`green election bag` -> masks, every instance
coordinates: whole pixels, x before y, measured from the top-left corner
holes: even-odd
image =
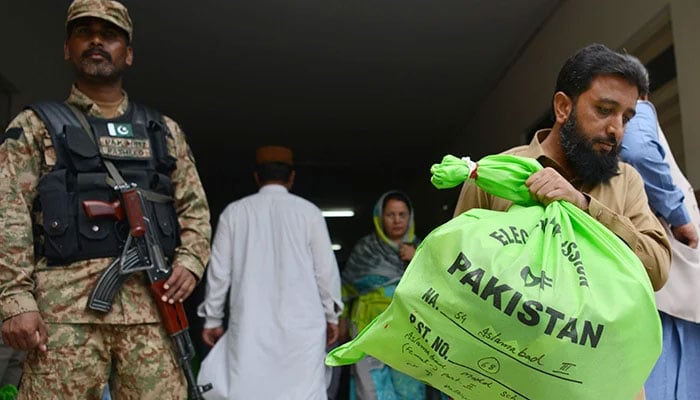
[[[650,281],[641,262],[622,240],[587,214],[568,202],[558,201],[543,207],[532,199],[524,183],[532,173],[542,168],[536,160],[509,155],[494,155],[483,158],[478,164],[451,156],[445,156],[442,164],[433,166],[433,183],[438,187],[455,186],[469,178],[486,191],[515,203],[507,212],[473,209],[436,228],[423,241],[397,287],[390,306],[352,340],[329,353],[325,363],[333,366],[350,364],[369,354],[394,368],[425,382],[458,400],[528,399],[533,400],[631,400],[641,388],[661,352],[661,329]]]

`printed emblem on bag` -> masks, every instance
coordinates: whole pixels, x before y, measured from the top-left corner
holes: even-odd
[[[526,266],[521,270],[520,275],[524,282],[525,287],[531,287],[539,285],[541,290],[544,290],[544,287],[547,286],[552,287],[552,279],[546,276],[545,271],[542,271],[540,277],[535,276],[532,272],[530,266]]]
[[[152,154],[151,150],[150,141],[147,139],[130,139],[119,137],[120,138],[114,137],[101,136],[99,139],[99,144],[100,152],[103,156],[130,159],[150,159]]]
[[[134,137],[133,132],[132,125],[129,123],[108,123],[107,126],[108,132],[111,137],[115,137],[130,138]]]

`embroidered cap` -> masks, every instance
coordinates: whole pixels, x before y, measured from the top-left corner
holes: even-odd
[[[261,146],[256,151],[256,157],[255,161],[257,165],[274,162],[282,163],[290,165],[293,165],[293,158],[291,149],[281,146]]]

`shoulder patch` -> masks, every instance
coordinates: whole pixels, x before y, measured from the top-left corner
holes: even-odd
[[[0,137],[0,145],[4,143],[7,139],[18,140],[23,134],[23,128],[19,127],[9,128],[4,134],[3,133]]]

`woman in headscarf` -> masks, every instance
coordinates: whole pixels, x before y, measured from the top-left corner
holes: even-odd
[[[349,322],[350,336],[354,337],[378,315],[388,307],[398,282],[415,253],[419,241],[414,235],[414,217],[413,208],[408,197],[400,191],[390,191],[383,194],[375,205],[373,215],[375,231],[364,237],[355,245],[342,272]],[[394,370],[371,356],[367,356],[353,365],[350,386],[350,400],[424,400],[426,396],[426,388],[424,384],[398,371]]]

